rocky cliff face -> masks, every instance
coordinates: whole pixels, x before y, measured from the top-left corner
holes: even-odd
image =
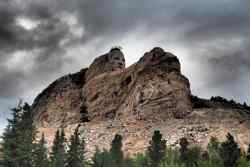
[[[164,52],[161,48],[156,48],[145,54],[139,62],[132,66],[126,69],[122,66],[104,73],[97,75],[92,74],[93,78],[89,79],[83,87],[82,94],[83,100],[88,112],[89,120],[115,120],[120,119],[120,121],[127,121],[131,119],[151,121],[158,121],[173,117],[176,118],[182,118],[191,112],[190,92],[188,80],[180,73],[180,64],[178,60],[174,55]],[[93,63],[90,68],[97,69],[102,65]],[[117,56],[122,63],[123,58],[122,54],[118,52]]]
[[[88,69],[84,69],[79,72],[74,74],[67,75],[60,78],[47,87],[45,90],[36,97],[32,106],[34,114],[35,124],[39,127],[52,127],[57,128],[67,126],[68,124],[72,124],[79,123],[81,116],[81,89],[85,82],[85,74]]]
[[[196,144],[206,145],[210,136],[215,136],[222,140],[227,132],[232,132],[237,136],[242,136],[238,139],[243,148],[250,143],[249,128],[250,122],[248,109],[233,107],[231,104],[226,107],[220,102],[200,99],[191,95],[189,82],[187,78],[181,74],[181,67],[178,58],[172,54],[167,52],[160,48],[155,48],[144,54],[142,58],[132,66],[125,68],[125,62],[123,53],[118,48],[114,48],[108,53],[99,57],[90,65],[89,69],[85,69],[76,74],[65,76],[57,80],[41,93],[36,99],[33,105],[33,110],[35,114],[35,123],[39,129],[39,131],[44,133],[51,145],[55,131],[59,128],[65,128],[68,137],[72,134],[76,126],[80,126],[80,130],[86,141],[88,153],[92,153],[96,146],[103,148],[108,148],[113,136],[117,133],[123,134],[124,140],[124,151],[128,154],[133,155],[139,152],[143,152],[146,148],[154,130],[161,130],[169,145],[177,146],[179,138],[186,136],[192,142]]]

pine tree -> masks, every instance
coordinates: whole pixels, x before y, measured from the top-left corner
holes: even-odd
[[[117,166],[114,166],[114,162],[110,154],[107,150],[104,150],[102,153],[97,147],[94,155],[92,158],[92,160],[93,164],[92,162],[91,167],[115,167]]]
[[[19,127],[20,129],[18,137],[19,135],[20,137],[18,142],[19,144],[18,150],[20,157],[20,166],[30,167],[34,164],[32,164],[33,160],[33,150],[34,150],[36,145],[35,144],[36,132],[37,134],[35,127],[33,123],[33,117],[32,113],[31,108],[26,102],[23,107],[22,121],[20,122]]]
[[[2,146],[3,158],[2,162],[3,166],[8,167],[30,167],[32,166],[33,152],[35,145],[33,141],[35,140],[36,130],[33,124],[32,112],[31,111],[30,107],[26,102],[23,106],[21,103],[16,108],[12,109],[12,112],[13,118],[8,120],[8,125],[3,134],[2,141],[3,139]]]
[[[247,153],[246,157],[249,162],[250,160],[250,143],[248,146]]]
[[[233,136],[229,133],[228,132],[227,139],[225,142],[221,143],[220,152],[220,156],[222,159],[224,166],[225,167],[236,167],[237,165],[237,161],[239,160],[240,156],[240,149],[238,145],[235,141]]]
[[[44,134],[42,134],[42,138],[40,140],[37,144],[33,154],[34,154],[33,166],[36,167],[48,167],[49,163],[48,157],[47,155],[48,151],[47,153],[46,142],[44,136]]]
[[[101,156],[102,154],[100,150],[96,147],[95,153],[94,154],[92,158],[92,162],[93,162],[91,166],[92,167],[100,167],[104,165],[102,165],[103,163],[103,158]]]
[[[66,142],[64,130],[62,129],[60,134],[60,130],[57,130],[53,144],[52,148],[51,157],[51,167],[64,167],[65,165],[65,142]]]
[[[189,143],[187,139],[187,138],[184,137],[180,139],[180,150],[179,148],[180,156],[180,162],[185,164],[185,166],[190,167],[198,167],[198,163],[202,158],[201,149],[199,147],[195,147],[189,148],[188,149]]]
[[[207,148],[209,156],[209,159],[215,161],[221,160],[220,159],[219,152],[220,144],[217,138],[213,137],[211,137],[210,142],[208,144]]]
[[[248,161],[250,161],[250,143],[248,146],[247,155],[246,156]]]
[[[187,138],[184,137],[180,139],[180,151],[179,149],[180,155],[180,161],[186,163],[188,162],[188,147],[189,143],[187,139]]]
[[[13,118],[8,120],[8,124],[3,134],[2,139],[3,140],[2,145],[3,160],[2,161],[3,166],[10,167],[16,167],[17,165],[17,160],[16,162],[17,156],[17,152],[18,142],[17,144],[18,124],[20,123],[21,119],[21,114],[22,110],[21,106],[15,107],[17,108],[12,109],[12,114]]]
[[[75,131],[74,135],[72,135],[70,141],[70,145],[69,150],[67,154],[66,167],[84,167],[84,140],[79,138],[78,126]]]
[[[122,166],[124,158],[123,156],[122,145],[122,136],[118,134],[116,134],[111,144],[110,154],[116,166],[120,166],[118,167]]]
[[[161,134],[160,131],[155,131],[151,141],[150,142],[150,146],[148,148],[148,158],[149,158],[147,162],[147,166],[152,167],[158,167],[163,159],[165,155],[166,151],[166,140],[163,139]]]

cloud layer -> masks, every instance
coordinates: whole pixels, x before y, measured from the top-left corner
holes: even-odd
[[[1,110],[7,110],[6,101],[14,101],[21,96],[31,102],[36,94],[44,88],[57,77],[67,73],[74,72],[88,65],[97,56],[108,50],[113,45],[122,45],[129,64],[133,63],[145,52],[158,45],[176,54],[182,62],[184,74],[188,76],[191,81],[192,90],[195,94],[207,97],[214,95],[219,95],[250,103],[250,97],[247,91],[250,81],[249,77],[250,71],[250,13],[249,8],[250,4],[249,0],[239,0],[205,1],[195,0],[185,1],[160,0],[156,1],[144,0],[107,0],[103,1],[95,0],[73,0],[69,1],[59,0],[5,0],[0,2],[0,99]]]

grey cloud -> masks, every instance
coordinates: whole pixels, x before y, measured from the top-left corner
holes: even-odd
[[[174,46],[177,48],[184,48],[187,62],[181,62],[183,63],[197,62],[195,64],[202,64],[202,69],[193,68],[191,69],[201,72],[198,74],[192,71],[188,71],[193,91],[198,95],[206,96],[219,95],[243,101],[248,100],[250,103],[250,98],[248,94],[245,90],[249,87],[250,61],[250,12],[249,8],[250,4],[250,0],[226,0],[220,1],[212,0],[208,1],[192,0],[187,1],[165,0],[159,0],[155,1],[149,0],[104,0],[106,1],[95,0],[2,0],[0,5],[0,111],[6,110],[7,106],[16,102],[19,97],[27,97],[30,101],[41,89],[46,87],[52,81],[63,74],[76,71],[75,66],[80,67],[79,63],[86,64],[96,56],[105,48],[117,41],[125,40],[142,26],[143,32],[140,32],[140,41],[135,41],[139,43],[144,43],[148,38],[153,37],[158,41],[162,41],[164,47]],[[63,21],[65,12],[76,16],[78,23],[78,28],[84,28],[84,36],[75,38],[71,31],[71,25],[67,24]],[[20,50],[25,52],[32,57],[25,59],[23,64],[32,65],[29,69],[25,70],[17,65],[13,65],[11,69],[6,66],[13,58],[13,54]],[[32,30],[28,30],[17,24],[16,19],[19,17],[25,17],[39,22],[38,26]],[[87,54],[71,50],[80,46],[88,50],[89,46],[93,52],[86,52]],[[155,40],[150,45],[147,40],[147,47],[154,47]],[[128,47],[134,48],[135,43],[129,43]],[[96,46],[90,46],[95,39],[99,40],[93,44]],[[62,45],[62,40],[67,40],[68,42]],[[70,51],[70,55],[66,55],[67,51]],[[192,73],[198,75],[193,77]],[[201,85],[196,83],[204,83]],[[26,92],[32,92],[32,94]]]
[[[103,47],[114,41],[118,41],[125,38],[139,27],[143,27],[145,32],[143,33],[145,40],[148,34],[152,35],[157,33],[162,35],[162,40],[184,48],[192,54],[188,56],[190,60],[205,63],[207,65],[203,75],[208,75],[207,87],[216,87],[225,83],[230,83],[236,86],[243,76],[249,74],[249,55],[250,37],[249,39],[250,14],[248,7],[250,3],[246,0],[232,1],[234,0],[220,1],[201,1],[197,0],[185,1],[168,1],[164,0],[154,1],[130,0],[126,1],[118,0],[108,0],[104,1],[94,0],[86,0],[88,1],[76,0],[67,1],[59,0],[35,0],[29,2],[22,8],[13,10],[13,5],[9,7],[7,11],[3,11],[0,17],[1,28],[0,26],[0,34],[1,62],[10,58],[10,53],[20,49],[29,51],[37,48],[42,51],[35,58],[35,65],[32,70],[37,74],[34,75],[25,73],[19,75],[27,77],[38,85],[41,80],[51,77],[50,72],[53,70],[55,74],[59,74],[64,63],[75,59],[75,55],[69,60],[64,56],[68,46],[61,46],[60,43],[63,39],[70,38],[70,27],[62,21],[60,17],[63,12],[67,12],[76,15],[81,27],[86,31],[81,40],[68,42],[70,46],[87,44],[92,40],[97,39],[100,41],[96,47]],[[30,31],[26,30],[15,24],[15,18],[22,15],[42,22],[38,27]],[[11,72],[6,73],[6,77],[14,78],[15,73]],[[231,42],[237,39],[242,41],[239,46]],[[6,90],[12,89],[12,86],[6,86]],[[213,69],[216,69],[216,74],[213,75]],[[35,77],[41,74],[41,79]],[[5,3],[1,8],[7,7]]]
[[[65,57],[64,52],[65,46],[61,46],[60,42],[67,38],[71,38],[70,28],[59,16],[52,12],[48,6],[40,4],[31,4],[27,6],[18,8],[20,7],[12,1],[0,1],[0,66],[1,70],[0,81],[0,87],[1,97],[13,97],[22,95],[27,89],[31,89],[40,86],[42,80],[47,80],[51,77],[57,75],[63,64],[68,61]],[[29,64],[34,64],[29,71],[22,70],[22,67],[15,66],[15,63],[11,69],[8,68],[7,63],[10,63],[10,60],[15,58],[13,54],[19,51],[31,52],[35,50],[39,51],[33,55],[26,63]],[[17,24],[17,17],[25,17],[39,22],[38,26],[33,29],[28,30]]]

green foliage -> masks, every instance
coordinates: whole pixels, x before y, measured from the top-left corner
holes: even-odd
[[[166,140],[163,139],[161,134],[160,131],[154,131],[154,133],[151,141],[150,142],[150,146],[148,147],[147,154],[148,157],[147,162],[147,166],[152,167],[158,167],[160,165],[161,159],[162,161],[164,157],[166,152]]]
[[[180,139],[180,151],[179,149],[180,153],[180,161],[184,163],[187,163],[188,159],[188,147],[189,143],[187,139],[188,138],[184,138],[184,137]]]
[[[222,165],[221,161],[217,161],[217,162],[209,160],[205,160],[203,161],[199,161],[198,163],[198,167],[223,167],[223,163]]]
[[[250,167],[250,162],[246,157],[242,156],[238,161],[238,166],[236,167]]]
[[[147,157],[142,154],[138,154],[134,159],[134,167],[140,167],[145,166],[145,164]]]
[[[105,150],[102,152],[97,148],[95,153],[92,159],[93,163],[92,163],[91,167],[115,167],[114,164],[112,157],[111,157],[109,152],[106,150]]]
[[[180,138],[180,149],[171,149],[166,147],[166,142],[162,137],[161,131],[155,131],[148,147],[146,155],[140,154],[133,159],[124,156],[122,149],[122,136],[117,134],[115,136],[111,144],[111,147],[109,151],[105,150],[101,151],[97,148],[90,164],[89,165],[85,159],[85,149],[84,140],[80,138],[78,128],[76,128],[75,133],[71,136],[68,150],[66,154],[65,145],[66,141],[64,131],[63,129],[56,132],[50,157],[50,162],[48,159],[48,153],[44,136],[37,142],[35,140],[36,130],[33,125],[31,109],[28,104],[20,105],[12,110],[13,112],[13,118],[7,121],[10,121],[3,134],[2,141],[2,149],[0,150],[3,154],[3,159],[0,163],[0,166],[7,167],[250,167],[249,154],[250,156],[250,147],[246,155],[241,155],[238,145],[231,134],[227,134],[227,140],[221,143],[215,138],[211,138],[207,148],[207,152],[203,153],[200,147],[190,147],[187,138]]]
[[[95,153],[92,159],[93,162],[92,167],[123,167],[130,166],[133,164],[132,160],[128,159],[124,159],[122,148],[122,136],[118,134],[116,134],[111,144],[111,147],[109,153],[106,149],[102,152],[97,148]]]
[[[247,158],[246,156],[247,160],[250,160],[250,143],[248,146],[247,155],[246,154]]]
[[[56,133],[55,138],[53,144],[51,155],[51,159],[50,166],[53,167],[64,167],[65,165],[65,142],[66,142],[64,130],[62,128],[61,133],[60,133],[59,129]]]
[[[116,134],[111,144],[111,146],[110,151],[104,150],[102,153],[97,147],[95,153],[92,159],[92,163],[91,167],[133,167],[135,163],[132,159],[128,158],[124,158],[123,152],[122,149],[122,137],[123,136]],[[137,166],[139,167],[138,164]],[[138,161],[137,163],[139,163]]]
[[[165,156],[160,165],[160,167],[184,167],[184,164],[181,164],[179,160],[179,152],[176,150],[171,149],[167,148]]]
[[[85,148],[84,144],[84,140],[82,139],[80,139],[78,129],[77,127],[73,136],[72,134],[70,141],[70,145],[69,150],[67,154],[66,167],[84,167],[84,149]]]
[[[220,152],[220,156],[223,162],[224,166],[225,167],[236,167],[237,165],[237,161],[239,160],[240,156],[240,148],[239,148],[237,143],[234,141],[234,137],[229,133],[228,132],[227,139],[225,142],[221,143]]]
[[[31,111],[30,106],[26,103],[23,105],[20,103],[16,108],[12,109],[12,119],[8,119],[8,124],[3,134],[2,139],[2,147],[1,151],[3,155],[2,163],[4,167],[30,167],[34,164],[32,164],[33,160],[33,151],[35,147],[35,145],[33,142],[35,138],[36,132],[36,130],[33,124],[32,114]]]
[[[123,156],[122,145],[122,136],[118,134],[116,134],[111,144],[110,154],[116,166],[121,166],[123,162],[124,158]]]
[[[161,167],[186,167],[184,164],[171,162],[169,163],[168,163],[164,161],[163,161],[160,166]]]
[[[123,167],[134,167],[134,161],[133,160],[129,158],[125,158],[123,161],[122,165],[120,166]]]
[[[92,159],[91,167],[146,167],[150,166],[155,167],[159,166],[160,167],[230,167],[225,165],[225,159],[221,159],[222,155],[225,151],[229,151],[233,155],[240,155],[238,146],[230,135],[227,136],[227,140],[220,145],[216,138],[211,138],[210,142],[208,145],[208,150],[207,155],[205,159],[200,148],[196,147],[188,148],[189,144],[187,138],[182,138],[180,141],[180,147],[179,151],[166,148],[166,141],[162,139],[162,136],[159,131],[155,131],[149,146],[148,151],[146,155],[139,154],[133,159],[125,158],[122,151],[122,136],[116,134],[112,142],[110,151],[105,150],[101,151],[97,148],[94,155]],[[248,167],[250,162],[246,160],[248,159],[242,156],[241,158],[236,159],[238,166],[236,167]],[[76,148],[73,143],[79,143],[75,141],[80,141],[81,140],[74,137],[78,136],[76,132],[73,138],[71,136],[71,143],[70,150],[76,150]],[[76,167],[78,166],[80,167],[84,165],[83,163],[81,164],[70,165]],[[59,131],[58,130],[56,138],[61,138]],[[76,151],[73,151],[75,156]],[[69,155],[71,151],[68,152]]]
[[[213,137],[211,137],[210,142],[208,144],[207,148],[209,155],[209,159],[213,160],[214,161],[219,161],[220,159],[220,149],[219,151],[220,147],[220,144],[217,138]]]
[[[187,155],[188,159],[187,164],[188,167],[197,167],[198,165],[199,160],[201,160],[201,152],[202,152],[200,148],[196,146],[197,147],[194,147],[188,150],[188,154]]]
[[[33,154],[34,158],[34,162],[33,166],[36,167],[48,167],[49,165],[48,154],[47,149],[45,145],[46,145],[46,140],[45,142],[44,134],[43,134],[41,139],[36,145],[36,147]]]

